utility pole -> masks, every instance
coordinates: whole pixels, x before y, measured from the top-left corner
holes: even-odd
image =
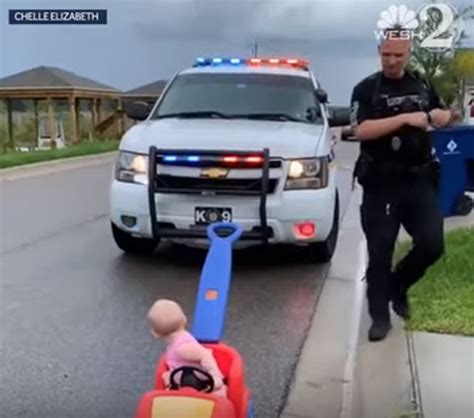
[[[255,42],[254,47],[254,57],[256,58],[258,54],[258,44],[259,43]]]

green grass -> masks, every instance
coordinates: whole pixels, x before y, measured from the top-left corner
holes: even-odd
[[[444,256],[428,269],[424,277],[409,290],[409,298],[412,309],[412,317],[406,324],[408,330],[461,335],[474,336],[474,227],[446,232],[445,237],[446,250]],[[403,242],[397,248],[395,260],[400,259],[410,248],[409,242]]]
[[[90,142],[73,146],[63,149],[37,151],[25,152],[13,152],[0,153],[0,169],[40,162],[64,158],[68,158],[89,155],[98,154],[111,151],[118,149],[119,141],[115,140],[106,140],[98,142]]]

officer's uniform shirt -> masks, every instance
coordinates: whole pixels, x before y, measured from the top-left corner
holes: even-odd
[[[425,111],[443,107],[439,97],[432,86],[406,71],[401,79],[392,79],[387,77],[380,71],[366,78],[356,85],[353,90],[351,100],[351,123],[353,127],[368,119],[379,119],[397,115],[404,112]],[[407,126],[396,132],[383,138],[361,142],[361,151],[367,153],[376,161],[383,162],[388,161],[400,163],[406,166],[416,165],[425,162],[431,155],[432,147],[430,135],[422,130],[414,127]]]

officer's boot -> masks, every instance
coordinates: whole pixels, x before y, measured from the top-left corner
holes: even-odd
[[[405,320],[410,320],[410,307],[406,289],[403,288],[400,277],[398,276],[396,270],[391,277],[391,283],[390,298],[392,302],[392,307],[395,313],[399,316]]]
[[[399,316],[405,320],[409,320],[410,318],[410,307],[407,294],[406,292],[402,292],[392,298],[392,307],[395,313]]]
[[[369,332],[368,337],[369,341],[374,342],[382,340],[386,337],[388,333],[391,329],[392,328],[391,321],[389,320],[383,319],[385,320],[374,320],[369,330]]]
[[[373,342],[385,339],[392,326],[390,318],[388,298],[384,298],[383,295],[371,291],[371,287],[369,284],[367,296],[368,296],[369,313],[372,319],[372,323],[368,335],[369,341]]]

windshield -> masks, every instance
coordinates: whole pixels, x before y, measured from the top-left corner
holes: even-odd
[[[172,116],[199,117],[247,117],[257,119],[271,118],[276,115],[278,120],[293,120],[310,123],[321,123],[320,117],[321,111],[310,79],[296,76],[265,74],[224,74],[187,74],[177,77],[152,116],[152,119],[163,117]],[[312,108],[316,115],[316,119],[307,119],[308,108]]]

